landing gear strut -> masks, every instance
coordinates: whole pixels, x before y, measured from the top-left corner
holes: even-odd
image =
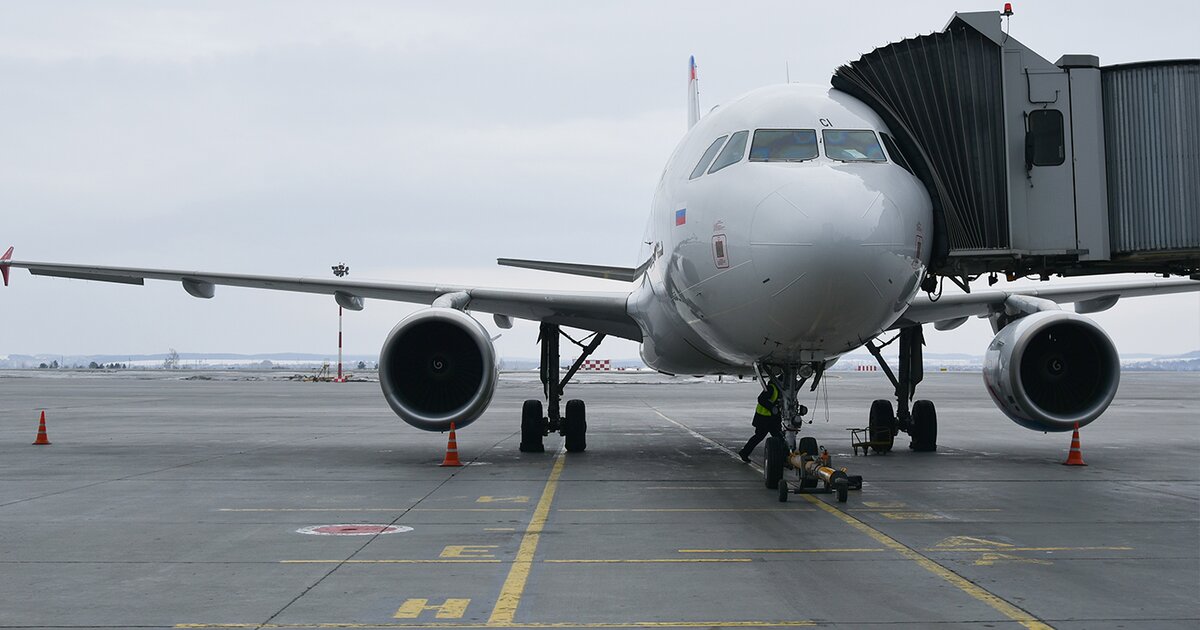
[[[560,403],[564,387],[605,338],[605,334],[597,333],[582,340],[576,340],[562,332],[557,324],[541,323],[539,339],[541,348],[540,359],[540,377],[547,402],[545,416],[542,412],[542,401],[534,399],[526,400],[522,408],[521,441],[519,448],[520,452],[545,452],[543,438],[551,432],[559,432],[565,439],[565,446],[568,452],[583,452],[586,448],[586,414],[584,401],[576,399],[567,400],[565,418],[560,412]],[[559,349],[560,335],[583,349],[580,356],[560,380],[559,373]]]
[[[922,325],[901,328],[898,335],[891,340],[882,344],[869,342],[865,345],[875,358],[895,388],[896,412],[893,416],[891,402],[885,399],[876,400],[872,403],[868,430],[871,447],[876,453],[885,453],[891,450],[893,438],[901,431],[907,432],[911,437],[910,449],[917,451],[936,451],[937,422],[934,404],[928,400],[918,400],[912,403],[916,387],[923,379],[923,362],[922,347],[924,343]],[[899,340],[899,365],[898,376],[894,374],[881,353],[881,348]]]

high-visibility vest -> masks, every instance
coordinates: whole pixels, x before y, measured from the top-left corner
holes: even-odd
[[[769,416],[773,415],[771,410],[759,404],[756,407],[756,414],[765,416]],[[775,402],[779,397],[779,390],[772,382],[769,386],[771,390],[770,402]]]

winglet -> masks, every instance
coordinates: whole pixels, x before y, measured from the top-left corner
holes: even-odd
[[[8,286],[9,280],[10,266],[4,262],[11,260],[14,249],[11,245],[6,252],[0,258],[0,274],[3,278],[3,282],[4,286]]]
[[[689,129],[697,123],[700,117],[700,113],[698,95],[698,82],[696,66],[694,56],[691,56],[689,61],[688,100],[688,123]]]

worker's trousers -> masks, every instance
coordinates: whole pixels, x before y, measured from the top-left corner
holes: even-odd
[[[741,451],[741,453],[747,456],[769,435],[781,440],[785,439],[780,425],[776,424],[769,428],[756,427],[754,435],[751,437]]]

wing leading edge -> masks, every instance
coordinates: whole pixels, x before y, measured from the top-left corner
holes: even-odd
[[[1156,280],[1136,282],[1079,285],[1011,290],[989,290],[964,294],[946,295],[935,301],[925,296],[915,298],[903,315],[891,328],[899,328],[926,323],[952,322],[974,316],[985,316],[1004,309],[1005,302],[1011,296],[1025,296],[1045,299],[1058,303],[1075,303],[1077,312],[1083,313],[1104,311],[1117,302],[1119,298],[1170,294],[1200,291],[1200,281],[1190,280]],[[956,326],[960,322],[954,322],[949,328]]]
[[[25,268],[35,275],[140,285],[144,285],[146,279],[180,282],[190,295],[203,298],[213,297],[215,286],[226,286],[331,295],[341,304],[361,306],[362,299],[368,298],[430,305],[443,296],[454,296],[449,301],[457,308],[590,330],[637,341],[642,339],[641,330],[627,312],[628,293],[602,292],[571,292],[489,288],[434,284],[365,282],[310,278],[254,275],[161,269],[84,265],[11,260],[5,259],[0,264],[7,279],[8,267]]]

